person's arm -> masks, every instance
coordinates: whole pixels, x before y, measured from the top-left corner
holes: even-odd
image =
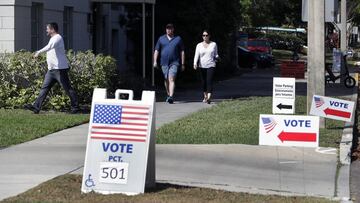
[[[181,40],[180,44],[181,48],[180,46],[181,50],[181,68],[183,72],[185,69],[185,53],[184,48],[185,50],[184,45],[182,39]]]
[[[218,48],[216,43],[215,42],[214,52],[215,58],[215,62],[217,62],[221,59],[220,58],[218,54]]]
[[[158,50],[156,50],[154,51],[153,60],[153,67],[157,67],[157,61],[159,53]]]
[[[182,71],[186,70],[185,69],[185,52],[183,51],[181,51],[181,62],[182,66],[181,64],[182,68]]]
[[[46,52],[54,48],[56,44],[57,40],[56,40],[53,38],[52,37],[49,41],[49,42],[46,46],[39,50],[35,52],[35,53],[34,57],[38,57],[39,54],[45,52]]]
[[[153,67],[157,67],[158,66],[157,63],[158,58],[160,49],[161,48],[160,45],[160,38],[159,38],[156,44],[153,57]]]
[[[198,51],[199,47],[200,46],[196,46],[196,48],[194,58],[194,62],[193,66],[196,71],[197,67],[197,66],[199,58],[199,49]]]

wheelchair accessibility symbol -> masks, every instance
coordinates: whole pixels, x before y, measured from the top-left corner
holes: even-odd
[[[86,179],[85,184],[87,187],[94,187],[95,185],[94,181],[93,180],[92,178],[91,180],[91,174],[89,174],[88,177],[88,179]]]

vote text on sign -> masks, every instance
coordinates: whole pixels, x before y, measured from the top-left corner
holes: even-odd
[[[344,121],[351,122],[353,118],[354,104],[354,102],[345,100],[338,99],[327,97],[316,95],[314,95],[312,101],[310,112],[311,115],[315,115],[327,118]]]
[[[319,117],[315,116],[305,116],[283,115],[271,115],[261,114],[259,118],[259,145],[284,146],[290,146],[313,147],[318,147],[319,139]]]

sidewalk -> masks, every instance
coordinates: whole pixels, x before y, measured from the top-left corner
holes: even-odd
[[[310,195],[315,196],[334,197],[337,160],[336,150],[276,147],[240,145],[156,145],[156,159],[157,181],[184,185],[203,186],[222,189],[255,193],[297,195]],[[88,125],[83,125],[58,132],[45,137],[22,144],[0,150],[0,200],[23,192],[41,183],[57,176],[69,173],[81,173],[84,162]],[[272,95],[272,77],[277,76],[270,70],[256,70],[216,84],[214,102],[226,99],[249,96]],[[193,112],[213,106],[200,103],[201,95],[200,89],[177,93],[175,104],[171,105],[161,102],[156,102],[156,128],[166,123],[171,122]],[[327,95],[352,95],[351,91],[340,85],[335,84],[327,91]],[[297,80],[297,95],[306,95],[306,80]]]

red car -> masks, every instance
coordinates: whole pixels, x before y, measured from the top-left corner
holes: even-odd
[[[254,52],[263,52],[267,53],[272,54],[272,51],[270,43],[268,39],[248,39],[247,41],[243,41],[245,42],[245,46],[249,51]]]
[[[274,65],[274,58],[272,55],[272,49],[270,45],[270,43],[268,39],[249,39],[247,40],[242,40],[238,42],[238,62],[240,67],[258,68],[262,68],[271,67]]]

